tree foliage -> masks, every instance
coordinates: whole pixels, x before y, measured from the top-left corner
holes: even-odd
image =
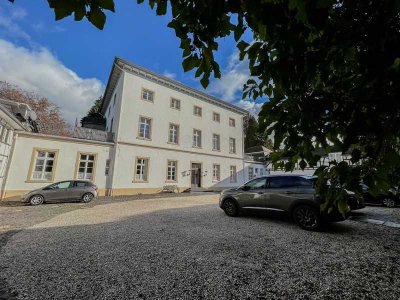
[[[344,152],[351,151],[351,162],[334,162],[328,167],[320,167],[317,172],[320,178],[318,190],[325,195],[330,206],[345,207],[341,196],[344,188],[356,190],[361,179],[371,186],[386,187],[400,165],[399,145],[400,129],[400,53],[400,0],[372,1],[330,0],[291,0],[241,1],[225,0],[203,1],[184,1],[148,0],[150,7],[155,10],[157,15],[164,15],[170,7],[172,19],[168,26],[173,29],[180,40],[183,57],[182,65],[185,71],[194,70],[204,88],[208,85],[210,76],[221,77],[219,66],[214,57],[214,52],[218,50],[218,39],[233,35],[241,59],[248,58],[250,77],[245,85],[243,97],[255,99],[266,96],[270,99],[263,107],[259,117],[260,124],[268,134],[274,134],[274,148],[284,147],[274,159],[277,164],[282,156],[289,158],[283,167],[290,171],[299,160],[302,166],[315,165],[320,158],[314,150],[321,147],[327,152],[334,146]],[[57,19],[73,14],[78,21],[84,16],[98,28],[102,28],[105,21],[104,9],[114,11],[113,0],[79,0],[73,1],[49,0],[50,7],[54,9]],[[254,36],[251,41],[243,39],[245,31]],[[330,189],[326,186],[327,179],[331,182]]]
[[[61,115],[59,107],[54,104],[49,100],[34,93],[26,91],[16,86],[0,80],[0,97],[12,101],[28,104],[37,115],[37,120],[36,120],[39,133],[63,136],[71,136],[71,129],[70,127]]]
[[[254,116],[250,115],[247,119],[244,125],[244,136],[245,134],[244,145],[245,151],[250,148],[256,146],[263,146],[265,141],[262,134],[260,134],[259,130],[259,126],[257,121]]]

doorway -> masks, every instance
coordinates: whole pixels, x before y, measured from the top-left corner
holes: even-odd
[[[192,188],[196,188],[201,187],[201,164],[199,163],[192,163],[191,168],[191,186]]]

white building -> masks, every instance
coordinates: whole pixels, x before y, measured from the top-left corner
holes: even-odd
[[[89,136],[105,136],[102,140],[84,139],[85,132],[76,131],[76,138],[54,136],[18,131],[14,140],[11,161],[8,175],[3,186],[2,198],[18,197],[25,192],[60,180],[81,179],[92,180],[99,188],[101,195],[124,195],[159,192],[166,186],[172,186],[181,191],[191,188],[219,189],[241,185],[250,178],[265,174],[265,168],[259,162],[244,160],[244,153],[243,119],[248,115],[247,111],[163,76],[116,58],[113,65],[102,103],[102,113],[106,117],[108,136],[94,132]]]

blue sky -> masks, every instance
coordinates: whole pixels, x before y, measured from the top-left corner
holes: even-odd
[[[47,97],[58,105],[67,120],[71,123],[86,112],[96,97],[102,94],[107,81],[113,59],[117,56],[182,82],[195,88],[201,89],[198,79],[194,78],[193,73],[184,73],[181,64],[182,59],[179,39],[175,37],[174,31],[166,26],[170,16],[156,16],[146,3],[139,6],[135,1],[116,0],[116,14],[108,13],[106,27],[102,32],[86,21],[76,22],[71,17],[55,22],[53,11],[49,9],[46,0],[16,0],[14,5],[3,0],[0,4],[0,80],[4,80]],[[220,48],[216,56],[223,72],[222,80],[213,80],[206,92],[248,109],[254,113],[259,109],[261,105],[246,101],[240,101],[242,84],[247,80],[248,73],[245,63],[239,61],[235,49],[233,38],[227,38],[220,41]]]

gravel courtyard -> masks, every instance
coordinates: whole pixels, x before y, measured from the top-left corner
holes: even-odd
[[[199,195],[137,200],[99,200],[95,203],[84,205],[77,203],[49,204],[38,207],[22,206],[0,206],[0,299],[256,299],[400,299],[400,228],[391,227],[352,220],[330,225],[324,232],[306,232],[281,216],[260,214],[247,214],[238,218],[228,218],[218,207],[218,195],[205,194]],[[391,209],[368,207],[356,213],[357,217],[378,218],[400,223],[400,208]]]

